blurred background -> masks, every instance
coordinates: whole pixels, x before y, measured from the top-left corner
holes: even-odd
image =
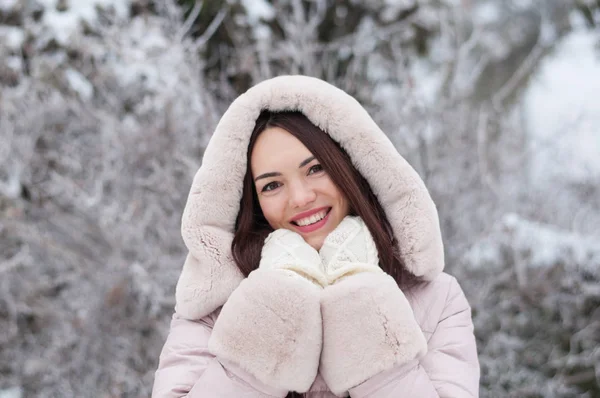
[[[600,0],[186,0],[0,0],[0,397],[149,397],[160,350],[165,340],[174,304],[174,287],[186,254],[178,227],[192,178],[201,162],[204,148],[223,112],[235,97],[260,80],[282,74],[305,74],[322,78],[355,95],[422,177],[437,204],[444,237],[448,272],[458,277],[472,305],[482,371],[481,397],[600,397]]]

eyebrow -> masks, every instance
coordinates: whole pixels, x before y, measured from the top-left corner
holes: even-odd
[[[269,178],[272,177],[281,176],[281,172],[267,172],[269,173],[265,173],[258,176],[254,179],[255,182],[261,179]],[[299,164],[298,168],[301,168],[305,166],[311,162],[315,159],[315,156],[310,156]]]
[[[301,162],[298,168],[301,168],[305,166],[315,159],[315,156],[312,156],[308,158]]]

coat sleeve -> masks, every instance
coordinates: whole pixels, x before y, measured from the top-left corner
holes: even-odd
[[[478,361],[470,306],[456,279],[452,277],[444,308],[436,328],[428,341],[427,353],[422,357],[398,366],[374,376],[356,387],[348,390],[352,398],[361,398],[409,397],[416,396],[426,398],[479,397],[479,382],[480,370]]]
[[[169,335],[161,353],[152,393],[152,398],[172,398],[177,397],[200,398],[212,398],[230,396],[250,398],[260,398],[283,397],[287,392],[266,386],[242,370],[231,364],[224,365],[213,355],[208,351],[208,343],[211,335],[214,322],[214,315],[209,315],[197,321],[187,320],[175,313],[172,318]]]

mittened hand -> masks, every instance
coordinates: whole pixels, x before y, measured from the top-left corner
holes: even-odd
[[[288,391],[307,392],[317,376],[322,344],[323,329],[320,308],[320,299],[323,289],[321,283],[326,284],[326,279],[322,271],[318,252],[304,242],[301,236],[291,231],[277,230],[268,236],[262,249],[262,257],[258,268],[250,273],[231,294],[222,309],[214,325],[209,342],[209,351],[227,366],[233,364],[270,388],[283,390],[268,396],[279,396]],[[267,397],[263,393],[254,396]]]
[[[336,396],[343,396],[351,389],[370,379],[377,374],[413,360],[426,352],[427,343],[414,315],[410,304],[394,279],[382,271],[378,264],[378,256],[375,244],[367,227],[359,217],[347,216],[334,231],[328,235],[319,253],[331,285],[321,291],[320,303],[323,331],[323,343],[320,360],[320,372],[327,385]]]
[[[360,217],[352,216],[347,216],[326,238],[319,253],[323,266],[324,271],[327,276],[329,284],[332,284],[344,277],[353,274],[361,272],[383,272],[379,267],[379,262],[377,250],[373,239],[366,225]]]
[[[308,244],[305,241],[300,235],[292,231],[285,229],[278,229],[268,235],[263,246],[259,268],[268,269],[276,269],[289,270],[321,287],[327,286],[328,282],[321,263],[321,258],[316,250]]]

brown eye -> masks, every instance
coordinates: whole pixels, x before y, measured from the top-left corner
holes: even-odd
[[[316,164],[311,167],[308,172],[309,176],[311,174],[317,173],[323,171],[323,167],[319,164]]]
[[[280,185],[280,183],[276,182],[271,182],[267,184],[262,188],[261,192],[266,192],[271,191],[279,187]]]

